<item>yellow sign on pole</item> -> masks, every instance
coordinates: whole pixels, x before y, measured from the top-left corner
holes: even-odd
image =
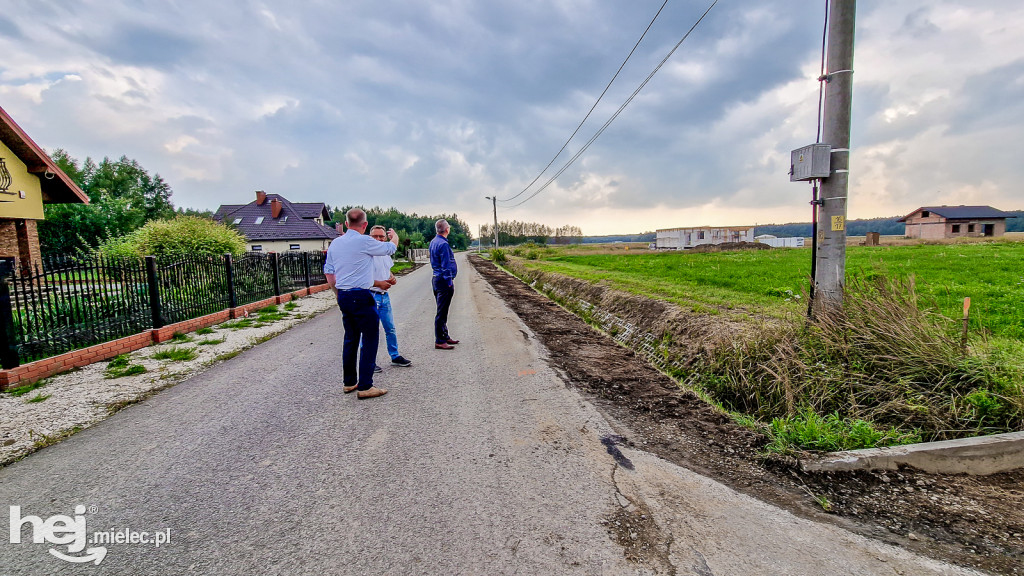
[[[845,227],[844,216],[840,215],[836,215],[831,217],[831,231],[843,231]]]

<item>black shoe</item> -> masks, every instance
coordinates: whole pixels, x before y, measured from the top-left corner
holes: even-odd
[[[391,360],[392,364],[403,367],[407,367],[412,364],[410,360],[404,358],[403,356],[399,355],[399,356]]]
[[[383,371],[381,367],[379,365],[375,365],[374,368],[374,373],[380,373]]]

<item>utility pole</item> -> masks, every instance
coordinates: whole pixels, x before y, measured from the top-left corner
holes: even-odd
[[[496,212],[496,203],[497,199],[495,195],[495,197],[484,197],[487,199],[491,199],[493,203],[494,224],[493,233],[494,240],[493,243],[494,248],[498,248],[498,222]]]
[[[822,180],[821,193],[818,209],[819,223],[817,242],[817,256],[814,281],[817,287],[815,308],[820,311],[841,308],[845,280],[847,199],[849,186],[849,167],[856,0],[830,0],[830,17],[828,33],[827,67],[825,76],[820,80],[825,82],[825,104],[823,114],[822,143],[831,145],[830,175]]]

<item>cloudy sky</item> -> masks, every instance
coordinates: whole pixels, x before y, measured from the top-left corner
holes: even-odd
[[[489,196],[512,198],[535,178],[571,134],[662,4],[662,0],[306,0],[302,2],[158,0],[0,0],[0,104],[45,149],[63,148],[76,158],[128,155],[170,182],[176,206],[215,209],[219,204],[246,202],[258,188],[298,201],[323,201],[335,205],[393,206],[419,214],[456,213],[473,227],[491,219]],[[814,142],[824,0],[723,0],[603,135],[547,189],[518,208],[499,201],[499,218],[581,226],[586,234],[626,233],[697,224],[747,224],[809,220],[809,185],[788,182],[789,150]],[[1004,209],[1024,209],[1024,4],[1017,0],[860,0],[858,7],[850,218],[901,215],[926,204],[988,204]],[[637,87],[704,11],[711,0],[671,0],[587,124],[538,184],[563,165]]]

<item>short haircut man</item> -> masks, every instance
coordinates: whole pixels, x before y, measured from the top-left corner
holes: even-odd
[[[392,306],[388,288],[381,288],[380,285],[395,286],[397,280],[391,270],[394,264],[391,256],[374,256],[374,286],[370,289],[376,302],[380,323],[384,328],[387,350],[393,365],[404,367],[411,366],[411,362],[400,354],[398,347],[397,331],[395,326]],[[380,242],[387,242],[385,228],[380,225],[375,225],[370,230],[369,234],[371,238]]]
[[[346,233],[333,240],[325,256],[324,272],[336,293],[339,307],[342,312],[344,339],[342,359],[343,369],[343,392],[348,393],[358,390],[357,397],[361,399],[383,396],[388,390],[373,386],[373,374],[379,340],[379,319],[374,298],[369,289],[376,285],[373,279],[373,256],[390,256],[397,250],[398,237],[394,230],[387,231],[391,242],[380,242],[364,235],[367,224],[365,211],[354,207],[346,213]]]
[[[432,286],[437,308],[435,319],[435,349],[451,350],[459,341],[451,338],[448,331],[447,320],[451,302],[454,294],[454,280],[457,274],[457,267],[454,255],[447,238],[450,232],[450,224],[444,219],[440,219],[435,222],[436,236],[431,240],[429,249],[431,266],[433,271]]]

